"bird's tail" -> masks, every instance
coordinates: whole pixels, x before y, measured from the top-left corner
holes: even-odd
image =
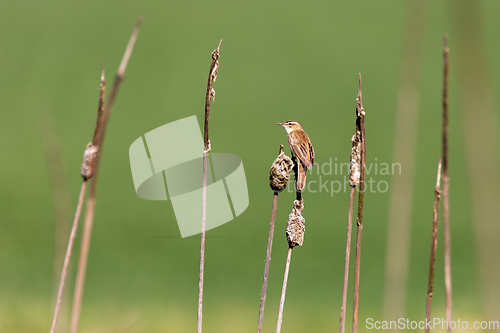
[[[306,170],[300,161],[298,161],[298,172],[296,186],[297,191],[301,191],[304,189],[306,181]]]

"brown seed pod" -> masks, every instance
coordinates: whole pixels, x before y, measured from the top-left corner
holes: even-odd
[[[359,183],[360,179],[360,173],[361,151],[361,134],[358,130],[352,138],[352,147],[350,163],[349,169],[350,173],[349,177],[351,186],[355,186]]]
[[[288,218],[288,223],[286,231],[287,240],[290,247],[299,246],[303,245],[305,230],[305,220],[302,214],[304,207],[303,205],[304,201],[303,199],[299,200],[294,200],[294,207]]]
[[[84,152],[82,164],[81,169],[81,176],[82,176],[85,181],[93,176],[93,170],[94,162],[98,152],[98,147],[91,144],[93,143],[89,143],[86,148]]]
[[[290,177],[290,172],[293,168],[294,164],[290,157],[284,154],[283,145],[280,145],[280,151],[279,155],[274,162],[271,167],[270,176],[270,186],[273,191],[278,192],[282,192],[285,188],[288,181]]]

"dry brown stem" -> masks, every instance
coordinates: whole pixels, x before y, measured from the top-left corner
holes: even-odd
[[[343,286],[342,301],[340,318],[340,322],[339,333],[345,333],[346,308],[347,298],[348,285],[349,267],[351,247],[352,222],[353,216],[353,210],[354,200],[356,185],[351,185],[351,188],[349,204],[348,219],[347,231],[346,242],[345,265],[344,270],[344,279]]]
[[[105,131],[114,103],[116,97],[121,83],[124,78],[126,69],[136,42],[143,20],[142,16],[138,20],[127,45],[125,52],[123,56],[117,73],[115,76],[115,78],[109,98],[105,106],[102,121],[102,125],[100,133],[97,140],[99,147],[99,154],[102,155],[102,147],[105,135]],[[100,159],[99,158],[96,164],[98,164]]]
[[[257,332],[260,333],[262,329],[267,289],[271,257],[273,238],[277,207],[278,193],[284,190],[290,177],[290,172],[293,168],[293,163],[291,159],[283,153],[283,145],[280,145],[279,155],[273,163],[271,167],[270,176],[270,186],[274,193],[273,202],[272,214],[269,233],[264,274],[259,312],[258,325]]]
[[[292,249],[296,246],[302,246],[303,244],[305,232],[305,220],[302,214],[304,207],[304,199],[294,200],[292,212],[289,215],[287,227],[286,232],[287,239],[289,247],[286,263],[285,272],[280,302],[278,315],[278,319],[276,333],[280,333],[283,318],[283,314],[286,291],[289,272],[291,257]]]
[[[98,122],[101,128],[95,130],[93,142],[97,143],[97,154],[94,160],[92,174],[93,180],[90,186],[90,193],[87,201],[82,240],[74,295],[70,333],[76,333],[78,328],[86,271],[94,216],[100,159],[102,155],[103,145],[107,125],[115,99],[122,81],[124,77],[126,68],[135,44],[142,22],[142,18],[140,18],[137,23],[130,38],[114,81],[110,96],[103,112],[104,96],[101,96],[99,101]],[[103,93],[104,69],[101,76],[101,93]]]
[[[205,105],[204,141],[203,166],[203,177],[202,200],[202,212],[201,229],[200,252],[199,286],[198,305],[197,328],[197,333],[202,333],[203,299],[204,275],[205,253],[206,229],[207,190],[208,170],[208,155],[211,149],[211,146],[209,138],[209,121],[211,100],[215,100],[215,91],[213,88],[213,84],[217,77],[219,65],[218,60],[220,56],[220,47],[222,40],[220,40],[218,47],[212,53],[212,62],[210,68],[207,86]]]
[[[349,267],[351,243],[352,226],[353,210],[355,190],[361,179],[361,168],[363,155],[363,136],[361,124],[359,120],[365,115],[361,99],[361,77],[359,74],[359,85],[358,96],[356,102],[356,126],[355,133],[352,138],[352,148],[349,168],[350,174],[349,176],[351,189],[349,204],[348,219],[346,242],[346,248],[344,274],[344,279],[341,309],[339,331],[341,333],[345,333],[345,323],[348,283]]]
[[[257,333],[261,333],[262,329],[264,313],[269,273],[271,257],[272,247],[275,224],[278,196],[278,192],[274,192],[273,199],[272,215],[270,225],[269,235],[267,249],[266,254],[266,258],[264,274],[262,287],[260,307],[259,310],[258,324]]]
[[[430,264],[429,273],[429,277],[427,295],[426,314],[426,318],[427,322],[431,322],[431,308],[433,292],[435,261],[436,255],[438,230],[439,204],[441,193],[440,185],[441,173],[441,159],[439,159],[438,167],[437,178],[435,189],[435,197],[433,209],[432,241],[431,246]],[[430,333],[430,327],[426,326],[426,333]]]
[[[76,237],[76,233],[78,228],[78,224],[84,199],[85,191],[86,193],[87,180],[84,180],[81,186],[78,202],[70,235],[65,257],[62,269],[58,291],[55,309],[50,333],[54,333],[56,332],[59,315],[61,307],[62,300],[66,279],[69,263],[71,258],[74,241]]]
[[[449,71],[449,57],[448,38],[445,34],[444,39],[443,66],[444,64],[443,87],[443,131],[442,135],[443,145],[442,149],[443,175],[443,217],[444,221],[443,225],[444,239],[444,264],[446,300],[446,314],[448,323],[451,323],[452,319],[452,289],[451,266],[451,239],[450,228],[449,205],[449,186],[448,163],[448,93]],[[448,332],[452,333],[451,325],[448,325]]]
[[[356,121],[356,131],[360,133],[361,146],[360,171],[360,177],[359,190],[358,205],[357,228],[355,261],[354,282],[353,314],[353,333],[357,333],[358,315],[359,291],[360,269],[361,245],[363,226],[362,222],[363,218],[364,195],[365,185],[365,171],[366,151],[365,128],[364,118],[365,114],[362,102],[361,74],[359,74],[359,80],[358,95],[356,101],[356,112],[357,116]]]
[[[72,254],[72,250],[80,216],[87,185],[88,179],[93,178],[95,167],[99,153],[99,139],[100,137],[103,119],[103,105],[105,97],[105,87],[104,66],[101,73],[101,80],[99,94],[98,112],[94,134],[93,141],[89,143],[85,149],[81,169],[81,174],[83,181],[74,220],[66,253],[65,259],[62,270],[60,282],[51,332],[54,333],[56,329],[61,305],[64,288],[66,280],[67,270],[69,266],[69,262]]]
[[[92,145],[97,146],[99,146],[100,142],[102,126],[103,126],[103,121],[105,101],[105,90],[106,90],[105,86],[106,82],[105,79],[105,75],[104,64],[102,65],[101,76],[101,81],[99,91],[100,91],[99,98],[97,118],[96,125],[92,142]]]
[[[289,247],[286,262],[284,277],[281,296],[280,300],[278,318],[276,333],[280,333],[281,331],[282,322],[283,318],[283,312],[285,299],[287,284],[290,266],[291,261],[292,247]]]

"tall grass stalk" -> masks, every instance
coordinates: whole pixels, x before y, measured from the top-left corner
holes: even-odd
[[[283,319],[283,313],[285,300],[287,285],[290,266],[291,260],[291,256],[293,247],[290,246],[288,250],[284,276],[282,289],[279,307],[277,325],[276,333],[280,333]]]
[[[104,102],[105,98],[105,82],[104,67],[101,73],[101,79],[99,91],[99,100],[98,104],[96,125],[92,142],[87,147],[85,151],[81,170],[81,174],[83,181],[73,222],[69,240],[63,265],[61,275],[53,320],[51,329],[51,333],[55,333],[57,326],[62,300],[66,280],[67,272],[72,253],[73,246],[84,201],[88,180],[94,176],[95,164],[98,152],[99,138],[100,129],[102,128]]]
[[[257,333],[261,333],[262,329],[264,313],[267,291],[268,279],[270,266],[272,247],[276,216],[278,197],[278,193],[274,191],[273,200],[272,215],[270,225],[269,235],[267,249],[266,254],[266,258],[261,296],[261,300],[260,304],[259,313]]]
[[[430,260],[429,277],[427,294],[426,313],[426,318],[427,322],[431,322],[431,309],[433,293],[434,277],[435,265],[436,253],[438,237],[438,232],[439,204],[441,192],[440,186],[441,172],[441,160],[440,158],[438,165],[437,177],[436,184],[434,192],[435,192],[433,211],[432,238]],[[426,325],[426,333],[430,333],[430,327]]]
[[[290,172],[294,167],[294,163],[289,157],[284,154],[283,145],[280,145],[279,154],[275,161],[272,164],[269,177],[270,182],[270,186],[274,193],[273,198],[273,204],[267,248],[266,254],[266,258],[263,281],[262,288],[258,322],[257,333],[261,333],[262,329],[268,282],[272,248],[277,208],[278,194],[284,190],[290,177]]]
[[[344,272],[344,278],[341,309],[339,331],[341,333],[345,333],[346,307],[347,302],[348,282],[349,270],[351,246],[352,222],[353,216],[354,199],[356,187],[361,181],[362,156],[364,141],[364,133],[362,132],[361,119],[364,115],[364,111],[362,107],[361,94],[361,75],[359,75],[358,97],[356,101],[355,134],[352,138],[352,145],[349,169],[349,183],[351,187],[350,197],[349,201],[348,220],[346,242],[346,248]]]
[[[93,166],[93,180],[90,186],[90,193],[87,200],[82,240],[78,267],[74,294],[70,332],[77,333],[80,315],[88,258],[95,208],[99,166],[103,148],[103,144],[107,125],[115,99],[122,81],[136,41],[142,22],[142,18],[140,18],[135,27],[130,38],[118,69],[113,85],[109,99],[105,106],[100,126],[96,126],[96,130],[94,134],[95,147],[97,152]]]
[[[349,266],[351,247],[352,222],[353,216],[353,209],[356,186],[352,184],[351,189],[349,202],[348,221],[347,227],[346,246],[345,260],[344,273],[344,277],[342,297],[342,301],[340,318],[340,322],[339,333],[345,333],[346,310],[347,302],[348,282],[349,270]]]
[[[206,227],[207,194],[208,166],[208,155],[211,149],[211,144],[209,138],[209,121],[211,100],[214,100],[215,96],[215,92],[212,86],[216,79],[219,65],[218,60],[220,56],[220,47],[222,40],[220,40],[218,47],[212,53],[212,61],[208,79],[205,103],[204,143],[203,164],[203,177],[202,200],[201,238],[200,243],[200,257],[199,282],[197,328],[198,333],[202,332],[203,299],[204,277],[205,253]]]
[[[356,250],[355,257],[354,286],[353,309],[353,323],[352,332],[357,333],[358,323],[359,288],[360,275],[361,245],[363,226],[363,215],[364,201],[365,183],[366,149],[365,126],[364,118],[365,114],[362,102],[362,87],[361,74],[359,74],[359,80],[358,95],[356,101],[357,118],[356,119],[356,129],[360,134],[360,157],[359,168],[360,172],[359,185],[358,210],[357,221]]]
[[[444,68],[443,79],[443,117],[442,140],[443,186],[443,217],[444,221],[443,225],[444,239],[444,265],[446,301],[446,312],[447,322],[451,324],[452,318],[452,289],[451,266],[451,243],[449,205],[449,185],[448,162],[448,94],[449,72],[449,57],[448,38],[445,34],[444,39],[443,66]],[[448,332],[451,333],[452,331],[451,325],[448,325]]]
[[[85,179],[82,183],[81,187],[78,201],[72,226],[62,270],[58,290],[55,308],[53,318],[52,324],[50,332],[55,333],[56,331],[60,312],[64,289],[66,282],[66,278],[69,265],[72,253],[72,251],[80,217],[87,185],[87,180]]]

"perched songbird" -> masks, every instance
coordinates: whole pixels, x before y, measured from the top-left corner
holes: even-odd
[[[306,171],[314,166],[314,149],[308,136],[303,129],[300,123],[296,121],[288,121],[281,123],[277,123],[286,129],[289,146],[293,156],[298,160],[297,166],[298,167],[296,187],[297,191],[301,191],[305,188],[306,175]]]

